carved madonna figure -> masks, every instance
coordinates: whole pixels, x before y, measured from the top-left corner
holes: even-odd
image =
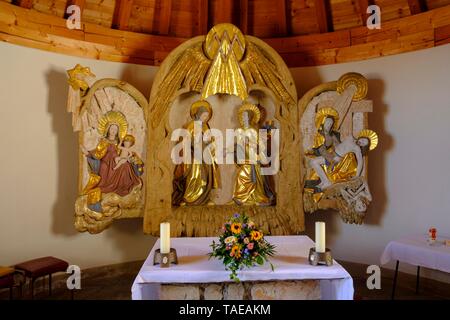
[[[145,171],[144,167],[145,149],[145,109],[147,105],[146,99],[132,86],[122,81],[111,79],[103,79],[93,82],[93,75],[88,68],[78,65],[69,71],[69,90],[68,109],[73,115],[73,129],[80,132],[80,172],[79,195],[75,204],[75,227],[79,232],[87,231],[91,233],[98,233],[110,226],[114,219],[142,216],[144,183],[142,178]]]

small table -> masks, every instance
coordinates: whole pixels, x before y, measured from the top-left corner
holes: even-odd
[[[332,266],[311,266],[307,259],[310,248],[314,246],[314,242],[306,236],[266,236],[267,241],[276,246],[276,254],[269,259],[276,269],[272,272],[268,264],[238,271],[238,275],[241,281],[246,282],[291,281],[314,280],[319,281],[321,299],[340,300],[352,300],[354,295],[353,279],[345,269],[335,261]],[[159,299],[161,286],[165,284],[179,284],[230,283],[229,271],[226,271],[222,262],[216,259],[209,259],[208,254],[211,250],[210,244],[218,238],[208,237],[202,238],[171,238],[172,246],[177,250],[178,264],[172,265],[168,268],[162,268],[158,265],[153,265],[153,258],[155,249],[159,248],[159,239],[155,244],[133,283],[132,290],[132,299],[136,300],[153,299]]]
[[[450,273],[450,246],[445,246],[445,239],[450,239],[449,237],[438,237],[435,243],[431,245],[427,243],[428,235],[413,235],[402,238],[402,239],[389,242],[380,258],[381,264],[386,264],[391,261],[396,261],[396,267],[394,276],[392,294],[391,298],[394,299],[398,273],[399,262],[401,261],[412,265],[417,266],[416,283],[416,292],[418,294],[420,273],[420,267],[423,267]]]

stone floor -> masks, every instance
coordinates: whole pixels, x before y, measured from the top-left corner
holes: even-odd
[[[130,299],[130,290],[134,279],[140,268],[142,261],[138,261],[123,264],[91,269],[86,270],[82,272],[82,289],[75,292],[75,299],[83,299],[87,300],[98,299],[110,299],[117,300]],[[442,299],[450,300],[450,284],[443,283],[421,277],[419,294],[415,294],[415,276],[403,273],[399,273],[396,295],[396,299],[412,300],[423,299],[429,300]],[[365,265],[352,263],[340,262],[354,278],[355,296],[356,301],[357,300],[390,299],[392,286],[393,271],[382,269],[381,290],[369,290],[366,286],[366,281],[367,277]],[[63,274],[59,278],[56,276],[53,282],[53,295],[49,298],[47,288],[43,282],[36,282],[35,288],[36,292],[35,299],[55,300],[64,299],[70,299],[70,293],[65,287],[65,280],[66,276]],[[0,290],[0,299],[9,299],[9,290]],[[29,298],[29,290],[25,286],[24,291],[24,298]],[[17,299],[18,291],[14,290],[14,298]],[[48,286],[48,282],[44,283]]]

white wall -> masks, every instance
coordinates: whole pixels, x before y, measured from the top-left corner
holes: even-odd
[[[391,240],[413,233],[426,233],[430,226],[435,226],[440,234],[450,236],[450,176],[449,172],[450,150],[450,126],[448,120],[450,116],[450,45],[409,53],[358,62],[317,67],[291,69],[295,79],[299,97],[312,87],[322,82],[337,80],[343,73],[352,71],[364,74],[369,80],[368,98],[374,101],[374,111],[369,116],[369,126],[378,133],[380,140],[379,146],[369,154],[369,183],[374,199],[369,211],[364,226],[349,225],[341,222],[337,214],[331,216],[321,213],[308,217],[307,233],[314,232],[313,221],[322,219],[328,222],[330,245],[337,257],[344,260],[372,264],[379,264],[379,258],[386,244]],[[406,268],[405,271],[412,271],[412,268]],[[442,275],[434,273],[443,280]]]
[[[148,95],[157,68],[83,59],[0,43],[0,118],[3,122],[0,126],[0,164],[0,264],[7,265],[43,255],[59,256],[83,267],[88,267],[141,259],[145,257],[154,239],[143,235],[140,220],[118,221],[109,229],[98,235],[78,234],[73,227],[73,205],[77,190],[77,135],[71,130],[71,116],[65,110],[67,87],[65,70],[79,63],[90,67],[99,78],[110,77],[126,80]],[[369,80],[369,98],[374,101],[374,112],[370,116],[370,127],[378,132],[381,141],[378,148],[370,154],[370,169],[369,182],[374,199],[365,224],[361,226],[343,224],[337,214],[319,213],[307,216],[307,234],[313,235],[314,220],[327,220],[329,245],[333,250],[336,258],[363,263],[379,263],[379,257],[385,245],[391,240],[410,233],[423,233],[431,226],[437,226],[438,233],[450,235],[450,178],[448,172],[450,161],[449,137],[450,99],[450,45],[420,51],[359,62],[327,66],[291,69],[300,96],[316,84],[337,79],[344,72],[355,71],[364,74]]]
[[[0,42],[0,120],[0,141],[3,146],[0,150],[0,265],[8,265],[45,255],[52,255],[66,259],[71,263],[87,267],[144,259],[153,242],[153,237],[143,235],[141,219],[119,221],[103,233],[96,235],[85,233],[78,233],[73,227],[74,202],[77,195],[78,166],[77,161],[77,148],[78,134],[73,132],[71,126],[71,114],[66,112],[66,100],[68,88],[66,70],[78,63],[91,67],[92,71],[100,78],[110,77],[123,79],[133,84],[145,94],[149,94],[156,68],[83,59],[21,47]]]

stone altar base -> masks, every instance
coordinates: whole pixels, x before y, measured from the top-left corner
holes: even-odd
[[[161,284],[160,295],[160,300],[319,300],[321,297],[320,288],[320,284],[318,280],[303,280],[301,281],[274,281],[230,283],[207,283],[181,284]]]

